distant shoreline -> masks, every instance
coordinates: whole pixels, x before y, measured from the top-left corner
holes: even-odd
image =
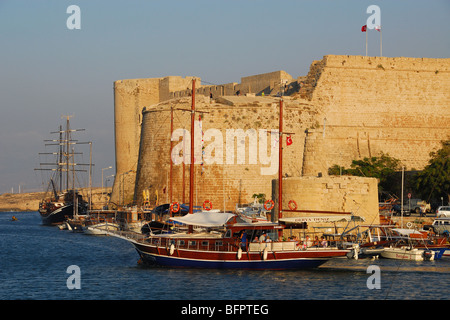
[[[5,193],[0,195],[0,212],[34,212],[38,211],[39,207],[39,203],[45,196],[45,192],[34,192],[30,193]],[[103,204],[107,201],[107,194],[111,194],[111,187],[107,188],[104,188],[103,198],[102,195],[102,188],[92,188],[92,196],[93,208],[96,209],[101,208]],[[87,194],[86,190],[84,190],[83,194]]]

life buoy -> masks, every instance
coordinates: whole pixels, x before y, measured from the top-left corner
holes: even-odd
[[[406,225],[410,230],[413,226],[412,222],[408,222],[407,224],[406,222]]]
[[[288,204],[288,207],[292,210],[293,210],[297,209],[297,205],[295,201],[294,200],[290,200]]]
[[[267,246],[263,251],[263,252],[262,256],[263,260],[267,260],[268,255],[268,251]]]
[[[170,246],[169,251],[169,255],[173,255],[175,248],[174,244],[172,243]]]
[[[272,200],[268,200],[264,203],[264,207],[266,210],[270,210],[273,209],[274,205],[274,201]],[[270,204],[270,206],[267,205]]]
[[[243,249],[239,248],[237,254],[237,259],[240,260],[242,256],[242,250]]]
[[[170,209],[172,212],[176,212],[175,213],[180,211],[180,206],[178,202],[173,202],[170,207]]]
[[[207,211],[210,211],[212,209],[212,205],[211,201],[207,200],[205,200],[203,204],[203,208]],[[205,206],[208,204],[209,204],[209,207]]]

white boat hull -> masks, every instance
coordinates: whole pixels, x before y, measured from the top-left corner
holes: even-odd
[[[84,233],[90,235],[108,235],[109,230],[110,231],[118,231],[119,229],[119,225],[112,223],[101,223],[99,224],[91,225],[84,228]]]
[[[402,260],[422,261],[427,260],[434,260],[434,252],[428,256],[425,251],[415,248],[411,249],[408,247],[401,247],[399,248],[386,248],[381,252],[381,256],[384,258]]]

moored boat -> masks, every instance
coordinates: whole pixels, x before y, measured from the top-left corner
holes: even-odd
[[[78,191],[75,187],[75,180],[76,182],[75,172],[87,172],[87,170],[75,168],[79,166],[87,166],[92,167],[92,163],[86,164],[76,162],[75,155],[81,154],[74,151],[74,145],[83,144],[92,144],[89,142],[80,142],[71,138],[72,132],[84,130],[85,129],[71,129],[69,122],[70,116],[66,116],[66,128],[64,130],[61,125],[58,131],[50,132],[54,134],[59,134],[59,139],[51,140],[45,140],[51,142],[44,145],[48,146],[57,146],[57,152],[43,153],[39,153],[42,155],[49,155],[53,157],[53,162],[44,162],[39,164],[43,167],[34,170],[51,171],[54,175],[49,179],[48,192],[51,189],[50,195],[46,194],[45,198],[39,203],[39,211],[43,225],[61,225],[67,220],[79,215],[85,215],[89,208],[89,204]],[[89,170],[89,181],[91,176],[91,170]]]
[[[315,268],[335,257],[344,257],[349,251],[348,249],[336,247],[312,247],[304,248],[299,246],[293,241],[278,241],[278,232],[285,226],[271,222],[258,222],[250,223],[240,219],[236,214],[219,212],[200,212],[180,217],[170,217],[170,221],[181,223],[185,231],[192,227],[193,232],[179,231],[178,227],[173,228],[171,232],[143,236],[129,237],[129,235],[117,235],[132,243],[144,263],[150,265],[174,267],[252,269],[286,269]],[[270,239],[263,242],[256,241],[262,236]]]
[[[435,254],[432,250],[423,250],[416,248],[408,246],[403,246],[399,247],[387,247],[382,250],[380,254],[384,258],[402,260],[425,261],[430,261],[434,260]]]
[[[112,222],[105,221],[100,223],[85,226],[83,229],[84,233],[88,235],[108,235],[110,231],[117,231],[121,230],[119,224]]]
[[[74,217],[74,213],[82,215],[86,214],[88,208],[88,204],[77,191],[68,190],[56,196],[53,198],[41,200],[39,207],[39,211],[42,221],[43,225],[59,225],[65,222],[65,221]],[[75,206],[77,207],[75,210]]]

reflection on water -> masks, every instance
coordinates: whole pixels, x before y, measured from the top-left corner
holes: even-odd
[[[0,262],[0,299],[136,299],[169,300],[286,300],[313,299],[317,300],[340,299],[366,300],[377,299],[448,299],[450,283],[450,257],[439,260],[418,262],[381,259],[377,260],[356,260],[338,259],[330,261],[317,269],[285,271],[213,270],[154,268],[144,267],[137,264],[138,255],[130,244],[122,240],[110,237],[98,237],[64,231],[51,227],[42,227],[38,213],[13,213],[19,220],[11,223],[11,214],[0,212],[0,248],[2,255]],[[67,276],[66,268],[73,263],[81,268],[81,290],[69,290],[66,285]],[[371,265],[379,265],[381,273],[381,290],[371,290],[367,288],[368,273],[366,268]]]

